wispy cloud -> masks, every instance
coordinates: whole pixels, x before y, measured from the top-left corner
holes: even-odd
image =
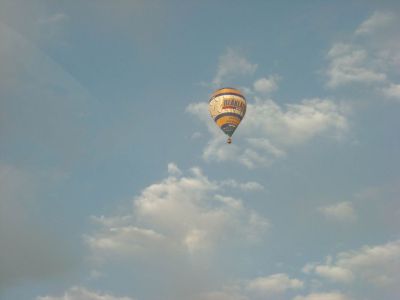
[[[351,300],[354,298],[346,293],[341,292],[337,290],[323,289],[326,283],[315,280],[313,277],[315,275],[332,283],[337,284],[354,285],[358,282],[362,281],[372,283],[375,287],[384,288],[386,296],[396,296],[398,292],[397,284],[399,279],[398,273],[400,252],[399,241],[394,241],[386,244],[373,246],[365,246],[360,249],[337,253],[336,258],[328,256],[325,263],[310,263],[303,267],[303,273],[307,276],[304,281],[296,278],[292,278],[287,274],[281,273],[244,280],[237,280],[235,284],[229,285],[217,292],[210,293],[216,298],[211,297],[206,299],[237,299],[262,299],[273,296],[278,299],[290,292],[294,292],[298,290],[309,288],[314,292],[304,295],[297,295],[292,300]],[[313,291],[315,288],[320,291]]]
[[[387,12],[376,11],[357,28],[355,32],[356,35],[364,35],[373,33],[380,29],[382,29],[392,24],[395,19],[395,15],[393,13]]]
[[[274,294],[282,293],[290,289],[300,289],[304,287],[304,282],[298,279],[289,278],[288,274],[281,273],[277,273],[279,274],[275,274],[265,277],[259,277],[252,280],[247,283],[247,289],[258,294],[265,295],[263,296]]]
[[[387,97],[390,98],[397,99],[395,100],[400,100],[400,84],[391,84],[387,87],[382,89],[383,94]]]
[[[290,278],[286,273],[278,273],[267,276],[253,278],[245,280],[243,279],[234,281],[234,283],[223,286],[220,290],[205,292],[193,298],[193,300],[200,300],[204,299],[211,300],[233,300],[231,299],[240,300],[264,299],[272,297],[275,299],[284,299],[280,297],[285,297],[289,291],[294,291],[303,289],[305,285],[304,282],[296,278]]]
[[[355,280],[365,281],[373,284],[379,287],[385,287],[387,292],[397,293],[398,289],[397,284],[400,279],[397,271],[400,267],[400,241],[397,240],[380,245],[362,247],[361,249],[343,252],[337,254],[335,260],[328,256],[326,264],[321,264],[315,263],[307,265],[303,270],[307,273],[313,272],[320,276],[336,282],[349,283]]]
[[[254,64],[248,61],[246,57],[242,56],[238,51],[231,48],[228,48],[224,54],[220,56],[216,74],[213,80],[213,84],[218,87],[229,82],[229,81],[238,77],[249,75],[253,74],[257,68],[257,64]]]
[[[40,296],[35,299],[38,300],[134,300],[134,298],[128,297],[123,297],[115,296],[111,294],[90,290],[84,287],[76,286],[77,287],[72,287],[66,291],[62,296]]]
[[[346,44],[338,43],[339,44],[334,44],[328,53],[328,57],[330,64],[327,71],[328,81],[327,83],[328,87],[332,88],[353,83],[367,83],[382,82],[386,80],[386,74],[375,70],[373,66],[369,66],[368,61],[370,60],[366,50],[350,44]]]
[[[297,296],[292,300],[351,300],[351,298],[340,292],[325,292],[320,293],[312,293],[305,296]]]
[[[55,14],[48,16],[45,18],[40,18],[38,21],[39,24],[46,25],[53,25],[60,22],[64,22],[68,20],[69,18],[66,14],[62,13],[55,13]]]
[[[336,88],[358,84],[363,84],[366,88],[374,87],[376,91],[380,92],[388,98],[394,99],[398,99],[397,93],[396,82],[398,72],[400,65],[400,43],[398,37],[399,33],[400,19],[398,15],[394,12],[388,12],[376,11],[359,25],[353,33],[351,42],[347,42],[339,41],[334,43],[327,53],[327,57],[329,64],[326,70],[327,80],[326,85],[330,88]]]
[[[221,187],[225,186],[233,188],[237,188],[242,190],[245,191],[257,191],[265,189],[263,185],[259,183],[254,181],[244,182],[239,182],[233,179],[227,179],[229,180],[224,180],[220,182]]]
[[[208,108],[206,103],[194,103],[187,106],[187,111],[196,116],[205,123],[213,137],[203,150],[203,158],[207,161],[216,161],[221,162],[234,160],[250,168],[268,166],[276,159],[285,157],[287,151],[295,146],[300,145],[318,136],[329,132],[339,137],[349,129],[346,114],[349,109],[328,99],[321,99],[317,98],[304,100],[299,104],[289,104],[285,106],[281,106],[271,100],[265,100],[256,97],[256,102],[248,105],[246,116],[236,134],[240,136],[244,145],[240,147],[234,144],[224,147],[224,137],[208,114]]]
[[[322,207],[318,209],[320,213],[330,220],[339,221],[339,222],[344,221],[344,222],[356,220],[357,216],[354,210],[353,205],[351,202],[342,202]]]
[[[268,94],[276,90],[281,77],[277,75],[272,75],[256,80],[251,87],[242,86],[241,89],[254,98],[255,102],[248,102],[245,118],[234,135],[242,139],[241,146],[234,144],[225,147],[224,136],[209,116],[207,103],[203,102],[189,104],[186,108],[187,112],[196,116],[206,125],[212,136],[203,150],[203,160],[208,161],[226,162],[234,161],[250,168],[263,167],[268,166],[276,160],[285,157],[290,149],[325,133],[335,137],[341,137],[348,129],[347,115],[350,110],[348,106],[336,103],[332,100],[320,98],[303,99],[300,103],[281,105],[269,98]],[[220,64],[214,82],[218,82],[227,74],[249,76],[255,71],[257,64],[252,64],[244,57],[240,56],[231,49],[220,57]],[[228,71],[229,67],[233,69]]]
[[[208,291],[195,296],[192,300],[249,300],[251,299],[247,296],[243,294],[243,288],[241,285],[237,284],[235,285],[225,286],[220,290],[212,291]]]
[[[171,175],[179,176],[183,173],[182,172],[178,167],[176,164],[171,162],[172,163],[169,163],[167,167],[168,169],[168,173]]]
[[[262,94],[268,94],[273,92],[278,89],[278,82],[280,79],[280,77],[276,75],[273,75],[266,78],[264,77],[259,79],[254,82],[253,87],[256,92]]]

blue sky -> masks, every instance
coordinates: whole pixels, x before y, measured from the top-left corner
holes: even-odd
[[[397,1],[160,1],[42,1],[1,0],[0,5],[0,299],[65,300],[261,300],[353,300],[398,299],[400,259],[400,170],[398,129],[400,125],[400,7]],[[234,86],[244,93],[248,101],[247,114],[229,145],[208,114],[208,99],[213,90],[223,86]]]

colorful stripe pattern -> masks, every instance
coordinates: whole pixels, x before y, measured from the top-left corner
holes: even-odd
[[[223,88],[214,92],[211,97],[209,101],[209,109],[211,116],[219,127],[220,127],[225,134],[231,137],[243,118],[246,112],[246,100],[239,90],[231,88]]]

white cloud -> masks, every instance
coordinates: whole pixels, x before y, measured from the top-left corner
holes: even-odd
[[[203,134],[200,132],[194,132],[191,137],[191,139],[196,140],[202,138]]]
[[[382,82],[386,80],[386,74],[375,70],[375,67],[371,63],[367,63],[372,59],[369,58],[366,49],[349,44],[337,43],[332,46],[328,53],[328,58],[330,62],[327,72],[328,79],[327,86],[332,88],[353,83],[363,83],[367,84],[377,82]]]
[[[105,229],[101,233],[94,236],[87,237],[87,242],[91,249],[96,249],[97,252],[107,253],[111,252],[120,255],[132,255],[145,252],[152,248],[162,246],[165,238],[160,234],[150,229],[145,229],[132,226],[126,226],[122,227],[113,227]]]
[[[322,207],[321,207],[317,210],[321,213],[326,217],[331,220],[338,221],[352,221],[356,220],[357,217],[352,204],[351,202],[342,202],[331,205]]]
[[[319,265],[315,267],[315,273],[321,276],[322,277],[338,282],[348,283],[352,281],[354,277],[352,272],[350,270],[340,267],[336,266],[324,265]]]
[[[235,188],[245,191],[256,191],[263,190],[264,188],[264,186],[257,182],[251,181],[242,183],[237,181],[233,179],[227,179],[229,180],[225,180],[221,181],[220,185],[223,187],[224,186],[228,187]]]
[[[292,300],[350,300],[350,298],[343,294],[339,292],[329,292],[327,293],[312,293],[305,296],[297,296]]]
[[[93,217],[91,218],[95,225],[92,232],[84,237],[90,252],[90,260],[97,271],[104,272],[109,266],[128,265],[136,266],[132,272],[149,272],[160,281],[169,286],[162,291],[153,291],[154,297],[159,297],[160,293],[169,294],[168,299],[219,299],[229,292],[225,291],[208,294],[215,289],[215,280],[222,281],[217,261],[222,256],[231,255],[231,249],[241,250],[261,241],[270,227],[269,221],[255,211],[248,208],[242,200],[227,194],[231,184],[238,184],[240,189],[255,190],[262,188],[255,182],[240,183],[232,179],[221,181],[212,181],[204,175],[200,169],[192,168],[189,173],[185,172],[169,174],[166,178],[143,189],[133,200],[133,209],[122,215]],[[203,295],[199,298],[193,298],[197,295]],[[238,294],[236,299],[241,299]],[[113,275],[107,274],[107,278]]]
[[[124,215],[126,216],[108,217],[102,216],[96,217],[98,216],[91,216],[91,221],[98,224],[102,226],[111,227],[118,227],[127,225],[131,224],[131,223],[133,219],[131,215]]]
[[[213,80],[213,85],[220,86],[227,83],[227,81],[231,80],[238,77],[246,75],[252,75],[257,68],[257,64],[253,64],[249,62],[246,58],[236,51],[234,49],[228,48],[226,52],[219,58],[219,62],[217,70],[216,75]]]
[[[193,168],[190,176],[181,176],[176,172],[177,166],[170,164],[169,168],[174,170],[173,174],[160,182],[151,185],[144,189],[141,194],[134,199],[134,210],[131,215],[107,218],[103,217],[92,217],[102,227],[94,233],[85,238],[94,255],[105,258],[115,255],[122,256],[151,255],[160,251],[174,255],[178,253],[184,253],[192,255],[211,251],[221,243],[233,242],[237,239],[252,241],[259,239],[269,226],[268,221],[253,211],[245,208],[240,199],[218,194],[222,187],[237,182],[230,179],[222,183],[210,181],[198,168]],[[245,183],[242,188],[250,190],[261,188],[255,182]]]
[[[64,13],[53,13],[55,14],[49,15],[45,14],[38,18],[38,19],[33,26],[37,26],[40,34],[40,44],[46,44],[51,45],[55,43],[59,46],[65,46],[69,43],[63,38],[67,29],[66,25],[70,18],[69,16]]]
[[[194,115],[200,119],[200,121],[201,121],[207,125],[209,131],[215,135],[219,134],[219,129],[215,126],[214,122],[213,122],[208,109],[208,103],[204,102],[200,102],[196,103],[190,103],[186,108],[186,112],[187,112]]]
[[[357,251],[351,251],[339,253],[337,257],[336,265],[346,267],[354,272],[356,272],[360,277],[378,285],[395,284],[400,280],[398,272],[397,272],[400,268],[400,241],[394,241],[386,244],[374,246],[365,246]]]
[[[40,18],[38,21],[39,24],[53,25],[60,22],[64,22],[68,20],[69,18],[66,14],[62,13],[55,13],[55,14],[48,16],[45,18]]]
[[[332,129],[342,131],[347,129],[347,121],[344,115],[344,108],[330,100],[315,98],[303,100],[300,104],[287,104],[285,108],[282,107],[270,100],[266,101],[259,101],[255,104],[250,104],[248,111],[248,120],[243,125],[243,131],[250,136],[252,132],[261,131],[263,137],[271,140],[273,144],[284,145],[294,145],[303,143],[323,132]],[[275,154],[280,155],[280,153]]]
[[[265,295],[278,293],[282,293],[290,289],[298,289],[303,288],[304,284],[301,280],[297,279],[292,279],[286,274],[280,273],[278,274],[274,274],[267,277],[259,277],[249,281],[247,285],[247,289],[257,293]]]
[[[243,294],[241,285],[231,285],[233,286],[229,286],[223,287],[221,291],[218,291],[206,292],[194,297],[193,300],[250,300],[247,296]]]
[[[286,274],[283,273],[273,274],[273,275],[245,280],[237,280],[232,284],[223,286],[220,290],[216,290],[209,292],[204,292],[190,299],[197,300],[201,300],[205,299],[210,300],[239,300],[262,299],[272,296],[279,299],[291,290],[298,290],[304,288],[304,282],[298,279],[291,278]]]
[[[354,31],[353,38],[351,43],[338,42],[334,43],[327,55],[329,61],[329,65],[326,71],[327,79],[327,86],[331,88],[342,86],[355,84],[374,85],[381,84],[381,86],[386,85],[386,87],[381,87],[376,91],[381,91],[384,96],[391,98],[399,98],[396,84],[393,84],[393,78],[397,78],[400,68],[400,48],[399,33],[400,19],[397,13],[393,12],[387,12],[375,11],[370,17],[360,24],[360,26]]]
[[[93,269],[92,271],[91,269],[88,279],[91,280],[95,280],[106,277],[106,275],[102,272],[95,269]]]
[[[372,283],[376,286],[385,287],[388,291],[390,287],[396,288],[400,278],[398,272],[400,268],[400,241],[397,240],[386,244],[374,246],[365,246],[358,250],[343,252],[336,255],[335,261],[328,257],[326,264],[308,264],[303,270],[307,272],[314,272],[318,275],[337,282],[349,283],[356,280],[366,281]]]
[[[174,175],[178,176],[182,174],[181,170],[179,169],[175,163],[169,163],[168,166],[168,172],[170,175]]]
[[[72,287],[63,294],[65,295],[59,296],[42,296],[35,298],[38,300],[134,300],[133,298],[129,297],[120,297],[114,296],[108,293],[101,293],[96,291],[92,291],[87,289],[83,287]]]
[[[194,299],[198,300],[247,300],[248,298],[242,295],[227,293],[228,292],[215,291],[217,292],[212,292],[203,294]]]
[[[373,33],[390,25],[395,20],[395,16],[393,13],[387,12],[382,12],[376,11],[357,28],[355,32],[356,35],[360,35],[369,34]]]
[[[389,98],[393,98],[399,100],[400,100],[400,84],[389,84],[391,85],[387,87],[382,90],[384,95]]]
[[[287,154],[282,150],[275,146],[266,138],[247,138],[246,140],[249,144],[251,146],[255,149],[264,151],[266,153],[270,153],[272,157],[280,158],[278,157],[283,157]]]
[[[222,133],[218,133],[222,136],[216,136],[211,139],[203,150],[203,159],[210,162],[214,161],[221,162],[229,162],[241,164],[251,169],[254,168],[268,166],[277,158],[285,155],[285,152],[273,146],[274,151],[272,152],[252,146],[254,139],[246,139],[245,142],[246,146],[240,147],[236,145],[231,145],[226,148],[226,140]],[[278,157],[275,153],[281,153]]]
[[[379,37],[372,39],[371,43],[375,44],[371,48],[376,48],[376,54],[379,65],[383,67],[389,73],[397,75],[400,73],[400,40],[396,37],[398,37],[398,31],[393,33],[389,33],[385,35],[380,35]],[[396,28],[399,28],[400,24],[400,20],[399,22]]]
[[[269,78],[261,78],[254,82],[253,86],[255,91],[261,94],[268,94],[278,89],[278,82],[280,78],[278,76],[274,75],[272,76],[267,77]]]
[[[203,150],[203,157],[206,161],[231,162],[243,164],[249,168],[267,166],[277,159],[285,157],[287,151],[293,147],[304,143],[320,135],[324,134],[339,136],[346,132],[348,127],[346,115],[348,111],[347,108],[328,99],[321,99],[317,98],[304,100],[299,104],[289,104],[283,107],[271,100],[263,100],[256,97],[256,103],[248,105],[246,116],[235,135],[243,138],[240,146],[233,144],[226,146],[224,135],[214,123],[208,114],[207,103],[192,103],[187,108],[188,112],[198,117],[207,127],[213,137]]]
[[[225,136],[221,132],[219,136],[215,136],[208,142],[206,146],[203,150],[203,159],[210,162],[214,161],[221,162],[226,162],[239,163],[244,165],[250,168],[254,168],[257,164],[260,165],[265,165],[269,162],[265,158],[261,156],[256,152],[251,149],[242,149],[236,145],[232,144],[230,148],[226,147],[226,140]]]

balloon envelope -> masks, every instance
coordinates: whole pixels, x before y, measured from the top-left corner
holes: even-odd
[[[209,111],[211,116],[224,133],[230,137],[231,137],[236,129],[239,125],[245,114],[247,105],[246,100],[242,93],[238,90],[233,88],[221,88],[214,92],[211,97],[209,101]]]

